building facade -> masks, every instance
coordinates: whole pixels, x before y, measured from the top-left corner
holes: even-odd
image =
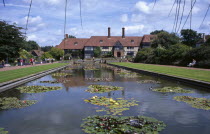
[[[76,38],[68,38],[68,35],[66,35],[66,38],[57,46],[56,47],[64,50],[66,55],[66,53],[71,53],[72,51],[76,52],[78,51],[82,51],[83,53],[83,57],[86,58],[90,58],[94,57],[94,50],[96,47],[100,47],[102,53],[100,54],[105,55],[110,54],[114,56],[115,57],[124,57],[128,56],[135,57],[140,48],[146,47],[150,46],[151,40],[153,39],[153,35],[144,35],[143,37],[139,36],[125,36],[125,28],[122,28],[122,36],[111,36],[111,30],[112,29],[108,28],[108,36],[92,36],[92,37],[88,39]]]

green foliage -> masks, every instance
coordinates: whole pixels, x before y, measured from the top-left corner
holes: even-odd
[[[146,63],[146,61],[149,57],[151,54],[152,56],[152,54],[154,50],[155,49],[149,48],[144,48],[140,50],[137,54],[134,60],[134,62],[142,62]]]
[[[206,46],[210,46],[210,38],[208,38],[205,43],[204,45]]]
[[[28,51],[37,50],[41,47],[37,44],[38,43],[32,40],[30,40],[25,42],[25,46],[24,49]]]
[[[18,108],[22,108],[30,106],[36,103],[38,101],[32,100],[19,100],[18,98],[14,97],[7,97],[9,98],[3,97],[5,98],[0,98],[0,109],[7,109]]]
[[[48,52],[44,52],[44,54],[42,54],[41,59],[46,59],[53,58],[53,56]]]
[[[197,42],[201,39],[201,34],[200,33],[196,33],[198,32],[191,29],[184,29],[182,30],[181,31],[182,43],[189,46],[194,47],[195,47]]]
[[[69,38],[77,38],[73,35],[69,35]]]
[[[154,39],[151,44],[151,47],[156,48],[160,45],[161,46],[167,49],[168,48],[175,44],[179,43],[180,41],[179,37],[174,34],[175,33],[162,32],[158,34],[157,33],[157,38]]]
[[[84,101],[95,105],[101,106],[105,106],[106,108],[107,109],[103,108],[101,110],[97,110],[97,112],[101,112],[104,111],[108,113],[106,114],[111,114],[112,112],[112,115],[122,115],[122,112],[126,110],[129,110],[129,107],[138,105],[139,104],[135,103],[139,101],[131,100],[123,100],[123,98],[118,98],[115,100],[111,98],[102,97],[94,96],[93,97],[89,99],[85,99]]]
[[[24,47],[24,37],[20,30],[22,30],[22,28],[21,27],[17,27],[14,23],[14,25],[8,24],[8,23],[4,21],[0,21],[0,53],[0,59],[6,59],[7,57],[10,58],[14,58],[14,59],[19,57],[19,50]]]
[[[0,134],[8,134],[8,131],[5,131],[4,128],[0,128]]]
[[[96,58],[101,56],[101,48],[99,47],[95,47],[94,50],[94,57],[96,57]]]
[[[178,101],[182,101],[185,102],[195,108],[199,109],[210,110],[210,99],[202,98],[198,98],[187,96],[177,96],[173,98],[175,99],[174,100]]]
[[[156,35],[163,32],[168,32],[164,30],[156,30],[150,33],[152,35]]]
[[[94,116],[85,118],[83,124],[80,126],[82,127],[84,132],[90,134],[138,134],[157,134],[167,126],[161,121],[159,121],[153,118],[142,116],[138,116],[132,117],[134,116],[127,117],[107,116],[95,116],[97,115]]]
[[[162,83],[161,82],[153,80],[140,80],[142,81],[138,81],[138,83],[143,84],[151,83],[156,84]]]
[[[180,87],[162,87],[164,88],[153,89],[153,91],[160,92],[168,92],[181,93],[195,93],[193,91],[189,90],[183,89]]]
[[[53,87],[39,86],[21,86],[23,87],[19,87],[16,89],[20,90],[21,93],[38,93],[51,91],[56,90],[61,90],[61,87]]]
[[[32,54],[23,49],[20,49],[19,54],[21,59],[28,59],[33,57]]]
[[[98,81],[112,81],[114,79],[110,78],[86,78],[85,80]]]
[[[122,90],[122,87],[111,86],[97,85],[90,85],[86,91],[92,93],[101,93],[114,91],[118,90]]]
[[[53,47],[52,49],[51,47],[51,51],[50,49],[49,54],[51,54],[52,55],[54,59],[59,60],[61,59],[59,58],[64,56],[64,51],[61,49]]]
[[[52,76],[55,77],[63,77],[68,76],[73,74],[67,73],[53,73]]]
[[[54,84],[61,83],[65,83],[70,82],[70,80],[64,79],[57,79],[59,80],[51,81],[40,81],[40,83],[47,83]]]
[[[46,52],[50,51],[52,47],[53,49],[53,46],[43,46],[45,47],[41,47],[41,51]]]

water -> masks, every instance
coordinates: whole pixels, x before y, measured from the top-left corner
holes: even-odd
[[[0,127],[5,128],[11,134],[80,134],[84,133],[80,127],[83,119],[89,116],[96,115],[104,115],[106,112],[95,112],[100,107],[86,103],[83,101],[95,95],[117,98],[121,97],[122,98],[129,99],[133,98],[138,101],[140,101],[138,106],[131,107],[130,110],[122,112],[124,116],[135,116],[140,115],[152,117],[164,122],[167,126],[160,134],[210,134],[210,112],[200,109],[196,109],[183,102],[178,102],[172,99],[175,96],[187,95],[189,96],[210,98],[210,92],[199,88],[200,87],[191,87],[172,81],[163,80],[156,77],[139,74],[142,77],[132,78],[125,78],[117,74],[118,69],[110,69],[102,67],[98,70],[84,70],[78,66],[75,70],[66,70],[74,75],[66,78],[70,80],[70,82],[63,84],[64,83],[54,84],[40,83],[40,81],[47,80],[57,80],[50,75],[41,78],[23,85],[34,85],[57,86],[62,86],[62,90],[33,94],[22,94],[16,89],[12,89],[2,93],[0,93],[0,97],[16,97],[23,100],[23,99],[36,100],[39,102],[34,105],[22,109],[0,110]],[[101,94],[92,94],[85,91],[90,84],[95,84],[119,86],[124,88],[124,90]],[[154,92],[149,89],[152,88],[164,87],[165,86],[178,86],[195,91],[196,92],[191,94],[171,93],[164,93]],[[114,81],[106,82],[95,82],[87,80],[87,78],[112,78]],[[161,82],[161,84],[138,84],[138,80],[157,80]]]

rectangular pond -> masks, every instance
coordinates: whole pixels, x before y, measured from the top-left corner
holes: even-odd
[[[81,134],[86,133],[81,129],[81,124],[84,122],[83,119],[89,116],[98,115],[100,116],[107,115],[106,111],[100,112],[96,112],[105,106],[94,105],[84,101],[85,99],[89,99],[95,96],[99,97],[103,96],[107,98],[130,100],[136,100],[138,105],[129,107],[130,108],[122,112],[122,115],[116,115],[117,117],[126,116],[145,116],[154,118],[165,123],[166,125],[165,129],[164,129],[158,133],[163,134],[210,134],[210,111],[201,109],[194,108],[190,105],[184,102],[180,102],[173,99],[176,96],[190,96],[200,98],[205,98],[210,99],[210,91],[197,87],[181,84],[175,81],[170,81],[152,76],[134,73],[121,69],[104,65],[96,64],[95,66],[81,65],[73,65],[66,69],[59,72],[70,74],[67,76],[52,76],[52,74],[43,77],[25,84],[21,86],[58,86],[62,89],[53,91],[36,93],[22,93],[16,88],[0,93],[0,98],[7,97],[16,97],[21,100],[35,100],[38,102],[30,106],[18,109],[19,108],[7,109],[0,109],[0,128],[3,128],[11,134]],[[90,93],[86,91],[90,85],[97,85],[115,86],[124,88],[121,90],[102,93]],[[179,87],[183,89],[192,91],[193,93],[156,92],[152,89],[160,88],[164,87]],[[39,81],[55,81],[59,83],[42,83]],[[152,80],[151,81],[147,83],[148,80]]]

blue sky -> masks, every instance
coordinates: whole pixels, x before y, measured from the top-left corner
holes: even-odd
[[[80,15],[79,0],[68,0],[67,11],[67,20],[66,33],[76,36],[78,38],[88,38],[92,36],[107,36],[107,28],[111,26],[111,35],[116,36],[121,36],[122,27],[125,27],[126,31],[126,36],[141,36],[149,33],[155,30],[160,30],[162,29],[167,31],[172,32],[174,20],[176,10],[174,9],[169,17],[167,17],[173,4],[174,0],[157,0],[156,6],[153,9],[154,0],[82,0],[82,9],[83,29],[81,26],[80,19]],[[54,46],[59,44],[63,38],[64,30],[64,7],[65,0],[33,0],[29,22],[27,34],[29,40],[34,40],[41,46],[53,45]],[[0,7],[0,19],[7,21],[10,23],[17,23],[17,25],[25,28],[26,22],[29,6],[30,0],[5,0],[6,4],[5,8],[1,2]],[[200,25],[207,9],[210,0],[198,0],[193,11],[192,25],[192,29],[196,30],[201,33],[210,34],[210,10],[201,28]],[[189,12],[190,8],[190,0],[186,0],[186,7],[183,20],[185,20]],[[189,28],[189,20],[184,27],[185,28]]]

